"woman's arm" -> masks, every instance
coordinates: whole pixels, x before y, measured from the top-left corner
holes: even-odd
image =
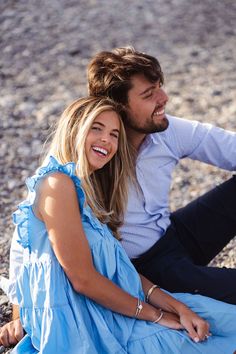
[[[177,329],[183,328],[187,330],[191,338],[195,341],[203,340],[207,339],[207,336],[210,336],[209,328],[209,324],[204,320],[192,311],[184,304],[178,301],[168,294],[163,291],[158,287],[155,287],[148,298],[148,302],[154,306],[163,310],[164,310],[164,314],[162,318],[159,323],[165,326],[170,327]],[[140,273],[140,276],[144,292],[146,296],[154,284],[142,275]]]
[[[50,241],[56,256],[68,277],[74,289],[78,292],[88,297],[101,305],[114,311],[123,314],[127,316],[134,317],[137,306],[137,299],[121,289],[108,279],[100,274],[94,267],[88,242],[83,230],[77,196],[74,184],[70,177],[64,174],[56,173],[45,178],[40,186],[37,204],[35,208],[36,215],[45,222],[47,228]],[[143,307],[138,319],[153,321],[159,316],[160,311],[150,304],[142,303]]]

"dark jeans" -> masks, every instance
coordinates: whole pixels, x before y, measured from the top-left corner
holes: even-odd
[[[230,303],[236,304],[236,269],[212,267],[206,266],[236,234],[236,175],[232,178],[175,212],[171,216],[171,224],[162,238],[149,250],[137,259],[132,260],[137,270],[149,279],[163,288],[172,292],[187,292],[195,294],[197,293]]]

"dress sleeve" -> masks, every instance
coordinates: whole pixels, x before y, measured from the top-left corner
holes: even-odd
[[[47,165],[38,169],[37,173],[31,177],[26,180],[26,184],[28,188],[28,195],[27,199],[18,205],[18,209],[13,213],[13,221],[16,226],[16,230],[15,234],[14,243],[17,242],[24,248],[30,248],[29,227],[29,211],[33,206],[35,201],[36,195],[36,187],[37,183],[47,175],[57,172],[63,173],[69,176],[73,181],[76,187],[79,204],[82,215],[85,201],[85,195],[81,186],[80,179],[76,176],[75,171],[75,163],[71,162],[64,165],[60,164],[55,158],[51,156]]]

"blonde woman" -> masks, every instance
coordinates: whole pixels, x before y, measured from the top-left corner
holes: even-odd
[[[45,163],[27,183],[29,191],[28,199],[20,204],[18,211],[14,213],[14,220],[18,230],[18,240],[23,250],[23,263],[16,280],[11,287],[11,298],[17,298],[20,309],[20,318],[26,335],[11,353],[65,353],[69,354],[142,353],[222,353],[222,348],[226,348],[224,353],[232,353],[236,337],[235,306],[225,304],[199,296],[184,294],[175,295],[176,299],[144,278],[140,278],[120,244],[118,228],[122,222],[127,197],[128,181],[133,175],[133,162],[128,149],[122,119],[126,119],[121,108],[108,99],[94,98],[90,97],[77,100],[64,112],[53,137]],[[201,318],[177,298],[189,304],[209,321]]]

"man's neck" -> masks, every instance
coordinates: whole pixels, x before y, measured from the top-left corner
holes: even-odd
[[[139,133],[130,128],[126,127],[127,139],[130,145],[131,144],[133,146],[136,151],[138,151],[142,144],[146,136],[146,134]]]

